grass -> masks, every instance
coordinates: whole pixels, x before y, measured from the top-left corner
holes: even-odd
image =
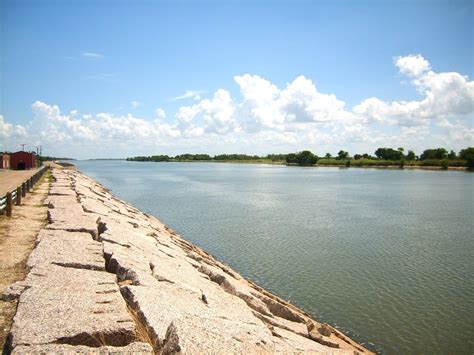
[[[136,341],[150,344],[153,349],[154,353],[156,354],[160,353],[160,347],[159,340],[152,335],[150,330],[148,326],[143,323],[142,318],[137,310],[127,304],[128,311],[132,318],[135,324],[135,337]]]

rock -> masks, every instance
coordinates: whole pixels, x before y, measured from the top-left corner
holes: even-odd
[[[59,209],[55,208],[53,209],[48,209],[48,219],[50,223],[46,227],[46,229],[57,230],[71,231],[80,232],[85,232],[91,234],[95,239],[98,234],[97,221],[97,217],[94,218],[93,216],[87,215],[83,212],[79,213],[73,209]]]
[[[324,336],[323,336],[318,332],[314,330],[308,333],[310,339],[311,339],[323,345],[333,348],[339,348],[340,346],[338,342],[328,337]]]
[[[322,325],[318,328],[318,332],[323,335],[326,336],[330,336],[332,332],[330,328],[325,324],[320,324]]]
[[[172,322],[169,326],[166,332],[165,339],[163,343],[162,352],[163,355],[167,355],[176,354],[181,352],[181,348],[179,344],[179,339],[178,332],[176,327]]]
[[[31,254],[26,265],[32,267],[39,266],[46,267],[50,264],[73,268],[105,271],[105,262],[102,250],[102,244],[93,240],[89,233],[77,232],[69,232],[62,230],[55,230],[43,229],[38,236],[38,244]]]
[[[306,353],[329,354],[341,354],[354,355],[354,349],[340,349],[334,348],[313,340],[309,338],[302,337],[290,331],[276,327],[275,326],[274,331],[277,335],[275,342],[275,348],[276,352],[281,353],[295,352]]]
[[[77,198],[75,196],[69,195],[51,195],[46,198],[45,203],[49,208],[70,209],[75,209],[78,213],[82,212],[82,210],[81,205],[77,202]]]
[[[98,347],[78,346],[63,344],[45,344],[29,346],[23,345],[18,346],[13,349],[12,354],[62,354],[66,355],[71,354],[85,354],[92,355],[115,354],[125,354],[132,355],[147,354],[151,355],[154,354],[152,347],[148,343],[135,342],[122,347],[102,346]]]
[[[142,314],[144,323],[148,327],[161,343],[165,342],[170,324],[174,324],[173,332],[179,339],[179,344],[182,352],[193,353],[219,352],[234,353],[243,352],[246,347],[263,339],[268,344],[273,344],[271,333],[261,321],[254,317],[249,308],[238,298],[228,294],[217,286],[213,286],[213,292],[206,291],[207,305],[201,299],[202,294],[199,290],[195,291],[183,288],[178,284],[160,283],[160,287],[121,286],[122,293],[132,307]],[[245,339],[244,343],[233,338]]]
[[[276,316],[270,317],[264,315],[258,312],[254,312],[254,315],[261,320],[266,324],[286,330],[290,331],[296,334],[298,334],[304,337],[307,337],[308,333],[306,326],[302,323],[289,321],[283,318],[277,317]]]
[[[76,196],[76,194],[74,190],[67,186],[55,186],[57,185],[50,187],[50,195],[63,195]]]
[[[271,298],[265,295],[255,292],[252,292],[252,294],[264,302],[268,308],[273,315],[292,321],[301,323],[305,323],[305,318],[289,307],[276,298]]]
[[[102,202],[96,199],[89,197],[81,197],[80,200],[80,204],[81,204],[84,211],[88,213],[94,213],[100,215],[106,216],[113,211],[109,208]]]
[[[121,296],[113,275],[104,272],[51,265],[46,268],[34,267],[24,282],[26,286],[20,297],[17,311],[11,331],[12,346],[52,343],[66,343],[77,345],[97,346],[102,341],[107,345],[121,346],[126,345],[134,339],[134,324],[127,310],[126,304]]]
[[[1,299],[4,301],[10,301],[18,299],[23,291],[27,288],[27,286],[23,281],[19,281],[14,283],[7,288],[3,293]]]

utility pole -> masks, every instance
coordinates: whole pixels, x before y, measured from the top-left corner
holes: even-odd
[[[26,144],[20,144],[22,147],[22,151],[26,150],[25,149]]]

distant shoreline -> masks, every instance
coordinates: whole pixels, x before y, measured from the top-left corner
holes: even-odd
[[[304,167],[312,168],[337,167],[343,169],[353,168],[372,169],[379,169],[402,170],[406,169],[415,170],[447,171],[471,171],[468,167],[452,166],[445,167],[441,166],[431,166],[415,165],[405,164],[402,168],[400,164],[384,165],[360,165],[352,164],[348,167],[343,163],[339,164],[320,164],[305,166]],[[276,161],[242,160],[174,160],[158,162],[150,161],[132,161],[124,159],[87,159],[83,161],[128,161],[138,163],[148,162],[151,163],[217,163],[238,164],[265,165],[276,165],[301,167],[300,165],[294,164],[288,164],[283,161]]]

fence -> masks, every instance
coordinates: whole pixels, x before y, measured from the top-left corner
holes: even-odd
[[[0,214],[6,214],[7,218],[12,216],[13,204],[20,205],[21,203],[21,198],[26,196],[26,193],[29,193],[33,187],[40,179],[44,173],[48,170],[48,166],[43,166],[33,175],[21,184],[7,194],[0,198]]]

